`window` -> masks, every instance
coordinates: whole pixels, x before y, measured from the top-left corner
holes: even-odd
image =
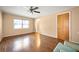
[[[14,19],[14,29],[18,29],[22,28],[22,20]]]
[[[28,20],[24,20],[14,19],[13,23],[14,21],[14,29],[20,29],[25,28],[29,28],[29,21]]]
[[[29,21],[27,20],[23,20],[23,28],[29,28]]]

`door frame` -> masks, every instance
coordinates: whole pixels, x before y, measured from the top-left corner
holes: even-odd
[[[67,41],[70,41],[72,39],[71,34],[72,34],[71,29],[72,29],[71,24],[72,24],[71,21],[71,11],[63,11],[65,12],[60,12],[56,14],[56,26],[58,24],[57,21],[58,20],[57,17],[59,15],[66,14],[64,13],[69,13],[69,40]],[[57,35],[56,33],[58,39],[58,29],[56,31]],[[56,27],[57,29],[58,27],[59,26]]]
[[[39,26],[40,20],[41,19],[36,19],[35,22],[35,26],[36,32],[40,33],[39,32],[40,28],[39,30],[40,24]]]

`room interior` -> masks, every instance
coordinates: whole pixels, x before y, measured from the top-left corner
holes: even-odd
[[[79,20],[79,7],[77,6],[0,6],[0,52],[78,52],[79,50],[79,29],[78,25],[79,21],[78,18]]]

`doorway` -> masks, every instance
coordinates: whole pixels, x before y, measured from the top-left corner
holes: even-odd
[[[39,32],[39,27],[40,19],[36,19],[35,25],[36,31],[37,32]]]

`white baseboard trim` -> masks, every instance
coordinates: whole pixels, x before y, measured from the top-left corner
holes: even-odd
[[[6,37],[13,36],[25,34],[31,33],[33,32],[29,32],[27,33],[17,34],[9,35],[3,36],[3,38]]]
[[[40,34],[51,37],[56,38],[58,37],[55,36],[46,34],[40,33]]]

